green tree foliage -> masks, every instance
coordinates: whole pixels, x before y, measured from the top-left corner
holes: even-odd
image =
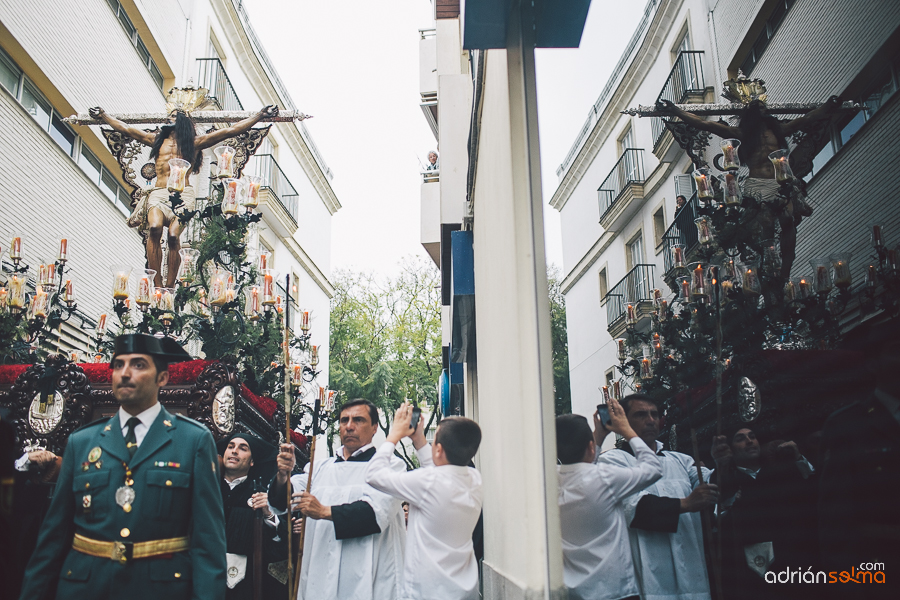
[[[436,412],[438,403],[437,383],[441,370],[441,328],[440,273],[428,259],[410,257],[403,260],[400,274],[393,279],[381,280],[371,274],[345,270],[336,271],[333,280],[336,291],[331,303],[329,368],[331,388],[341,391],[342,399],[364,398],[375,404],[381,411],[379,426],[387,434],[394,411],[405,400]]]
[[[565,299],[560,288],[561,278],[559,270],[554,264],[548,268],[548,285],[550,305],[552,352],[555,415],[571,413],[571,395],[569,375],[568,349],[566,321]]]

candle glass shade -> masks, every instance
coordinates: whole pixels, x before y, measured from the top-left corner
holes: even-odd
[[[657,310],[657,316],[659,321],[664,323],[667,319],[668,309],[668,301],[664,299],[661,300]]]
[[[227,299],[227,287],[228,279],[230,274],[227,270],[219,268],[214,271],[210,280],[209,303],[211,306],[220,307],[226,303]]]
[[[878,275],[876,266],[872,264],[869,264],[866,270],[866,286],[870,288],[876,287],[878,282]]]
[[[72,279],[68,278],[66,281],[62,291],[63,291],[63,300],[67,306],[71,307],[75,303],[74,284]]]
[[[7,301],[8,305],[11,309],[20,310],[24,309],[25,305],[25,291],[26,277],[21,274],[11,274],[7,280],[8,292]]]
[[[304,334],[308,332],[310,328],[310,311],[306,309],[300,311],[300,327]]]
[[[637,320],[636,317],[635,305],[629,302],[626,306],[626,325],[632,326],[635,325]]]
[[[259,194],[262,183],[262,178],[255,176],[246,176],[242,178],[246,184],[246,196],[244,202],[244,206],[251,210],[257,207],[259,203]]]
[[[168,160],[169,170],[169,175],[167,179],[167,188],[169,192],[183,192],[186,185],[187,176],[191,165],[189,161],[178,158]]]
[[[707,285],[706,270],[701,263],[693,263],[690,268],[691,275],[690,278],[691,296],[695,297],[702,297],[707,295]]]
[[[230,146],[220,146],[214,149],[214,153],[217,159],[217,177],[222,178],[232,178],[234,175],[234,163],[235,149]]]
[[[175,296],[176,290],[173,288],[157,288],[155,292],[157,308],[162,311],[169,312],[174,312],[175,308]]]
[[[117,301],[122,301],[129,298],[129,282],[132,270],[131,266],[119,265],[112,266],[113,282],[113,299]]]
[[[736,170],[740,168],[740,160],[738,156],[738,149],[741,143],[739,139],[726,139],[722,141],[721,147],[723,154],[723,168],[726,170]]]
[[[97,335],[96,336],[99,340],[105,334],[106,328],[107,314],[103,313],[105,314],[101,314],[98,320],[96,328]]]
[[[314,369],[318,365],[319,361],[319,345],[310,345],[310,364]]]
[[[292,384],[296,386],[302,386],[304,382],[302,377],[303,373],[303,365],[292,365]]]
[[[742,289],[745,294],[759,295],[761,292],[761,285],[759,277],[758,267],[755,261],[751,262],[746,262],[741,265],[742,279]]]
[[[653,375],[652,374],[651,366],[651,362],[649,358],[641,358],[640,373],[641,379],[645,380],[652,379]]]
[[[698,198],[706,200],[713,198],[714,194],[711,179],[710,171],[707,167],[703,167],[692,172],[696,185]]]
[[[780,275],[782,264],[782,259],[779,248],[775,240],[766,240],[762,242],[762,264],[766,271],[776,276]]]
[[[687,276],[677,278],[679,292],[679,296],[683,302],[691,302],[691,277]]]
[[[265,272],[269,267],[271,260],[271,253],[265,252],[259,253],[258,264],[258,270],[261,272]]]
[[[815,292],[821,294],[825,294],[831,291],[833,284],[831,274],[832,264],[827,256],[822,258],[814,258],[809,261],[813,272],[812,281]]]
[[[156,275],[156,271],[151,269],[145,269],[138,271],[137,290],[135,300],[139,306],[143,309],[150,305],[154,294],[154,279]]]
[[[799,297],[799,292],[797,282],[797,280],[788,280],[785,285],[784,292],[784,300],[787,302],[791,302],[797,300]]]
[[[712,227],[710,219],[706,216],[700,216],[694,220],[697,230],[699,243],[706,245],[711,243],[714,239],[712,231]]]
[[[683,245],[679,244],[675,244],[672,246],[673,260],[673,268],[684,268],[684,250]]]
[[[781,149],[767,155],[773,164],[775,174],[775,178],[778,183],[784,183],[792,180],[794,177],[789,161],[789,150]]]
[[[21,237],[13,237],[10,243],[9,252],[10,258],[17,264],[21,258],[22,248],[22,242]]]
[[[248,291],[247,314],[252,322],[259,320],[259,315],[261,307],[260,289],[259,286],[252,286]]]
[[[6,287],[0,287],[0,314],[5,314],[8,310],[8,304],[9,292]]]
[[[236,296],[236,286],[233,275],[229,273],[226,283],[226,302],[231,302],[235,300]]]
[[[178,272],[178,280],[184,285],[190,285],[196,280],[197,274],[197,261],[200,254],[199,250],[191,248],[184,248],[179,251],[181,262]]]
[[[263,282],[262,289],[262,304],[265,306],[270,306],[275,304],[274,283],[274,277],[275,273],[274,270],[267,269],[262,272],[262,278]]]
[[[65,263],[67,260],[67,239],[63,238],[60,242],[60,248],[58,258],[58,262]]]
[[[809,277],[800,277],[795,279],[796,293],[796,297],[800,299],[806,299],[814,296],[815,294],[812,282]]]
[[[232,178],[226,178],[224,181],[224,192],[222,204],[222,212],[226,215],[233,215],[238,213],[238,209],[242,202],[244,191],[244,182],[240,180]]]
[[[897,273],[900,269],[900,244],[894,249],[888,251],[888,267],[892,272]],[[834,278],[837,280],[837,273]],[[848,261],[849,259],[849,252],[848,254]]]
[[[883,233],[883,223],[879,222],[871,222],[868,226],[871,233],[871,240],[872,246],[876,248],[880,248],[884,246]]]
[[[626,339],[616,339],[617,349],[617,354],[618,360],[624,362],[627,357]]]
[[[31,309],[31,316],[34,318],[45,318],[48,316],[49,296],[43,289],[38,288],[35,294],[32,298]]]
[[[724,203],[729,206],[733,206],[740,205],[742,201],[742,193],[740,184],[736,172],[727,172],[717,176],[721,180],[723,191]]]

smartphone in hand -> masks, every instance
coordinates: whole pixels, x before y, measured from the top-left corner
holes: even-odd
[[[411,430],[415,431],[418,425],[418,423],[421,417],[421,409],[418,407],[413,407],[411,419],[410,424]]]
[[[607,404],[597,404],[597,410],[599,414],[599,417],[604,426],[608,428],[611,424],[611,419],[608,408]]]

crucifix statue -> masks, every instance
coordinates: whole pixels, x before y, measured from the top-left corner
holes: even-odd
[[[190,164],[184,189],[180,194],[180,200],[187,211],[194,210],[196,193],[189,176],[200,172],[203,150],[226,142],[247,132],[260,121],[288,121],[306,119],[306,115],[293,110],[281,115],[277,106],[269,105],[255,113],[225,113],[199,110],[209,104],[204,88],[195,89],[190,82],[185,88],[174,88],[167,94],[166,115],[109,115],[100,107],[91,108],[88,116],[80,115],[68,118],[67,122],[78,124],[106,124],[127,140],[150,147],[150,158],[153,163],[141,171],[149,181],[155,175],[155,186],[138,194],[139,199],[128,221],[129,227],[137,227],[145,237],[147,265],[156,272],[154,284],[162,288],[162,269],[163,261],[161,240],[164,226],[168,229],[165,287],[174,287],[181,260],[179,252],[181,244],[180,237],[185,225],[176,215],[166,183],[170,173],[170,159],[182,159]],[[119,151],[114,150],[110,132],[105,132],[115,155],[125,170],[130,170],[122,155],[127,154],[127,160],[134,156],[134,151],[122,153],[123,140],[118,140]],[[236,122],[232,125],[198,134],[196,123],[231,123]],[[161,122],[162,126],[156,132],[133,127],[133,123]],[[135,185],[133,177],[129,178],[126,172],[126,180]],[[261,139],[249,148],[251,154]]]
[[[711,134],[722,138],[739,140],[742,161],[749,169],[748,177],[743,181],[744,196],[755,198],[763,208],[754,224],[760,239],[774,239],[777,235],[780,242],[782,259],[782,277],[788,277],[795,257],[796,229],[802,218],[812,215],[812,208],[805,200],[805,184],[800,179],[811,171],[811,160],[824,144],[829,121],[841,111],[857,111],[861,106],[848,102],[843,104],[836,95],[824,103],[804,104],[794,103],[768,104],[764,81],[757,79],[750,80],[741,73],[737,77],[725,82],[723,96],[731,104],[679,105],[661,98],[654,107],[640,106],[622,113],[641,116],[674,117],[678,119],[664,119],[664,123],[681,147],[686,150],[697,168],[705,165],[702,155]],[[796,144],[790,156],[794,177],[787,181],[777,178],[770,155],[777,150],[789,150],[789,138]],[[731,115],[732,123],[707,120],[702,116]],[[798,114],[802,116],[787,120],[779,119],[774,114]]]

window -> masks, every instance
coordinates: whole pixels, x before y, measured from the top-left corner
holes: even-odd
[[[665,233],[666,227],[664,211],[664,207],[660,206],[658,210],[653,215],[653,223],[655,244],[657,248],[662,244],[663,236]]]
[[[632,241],[627,244],[626,249],[626,264],[629,271],[638,265],[643,263],[643,247],[642,236],[639,232]]]
[[[101,162],[86,146],[82,144],[79,156],[78,163],[89,179],[95,183],[109,200],[115,204],[117,203],[124,214],[129,214],[131,209],[131,198],[127,191],[120,185],[112,174],[103,166]]]
[[[777,0],[774,9],[767,19],[760,33],[750,49],[746,58],[740,67],[744,74],[749,75],[758,62],[787,13],[794,3],[794,0]]]
[[[57,112],[53,111],[51,119],[51,123],[50,132],[51,136],[69,156],[72,156],[75,144],[76,135],[62,120]]]
[[[44,130],[49,130],[50,121],[52,109],[49,103],[44,100],[42,96],[30,82],[26,81],[24,87],[21,99],[21,103]]]
[[[164,81],[163,77],[159,69],[139,35],[136,28],[121,5],[117,0],[107,0],[111,9],[118,19],[130,41],[132,42],[142,61],[149,71],[156,84],[162,89]]]
[[[291,282],[292,280],[292,287],[290,291],[291,298],[294,302],[299,303],[299,296],[300,298],[299,289],[299,277],[296,272],[293,272]]]
[[[878,111],[900,88],[900,59],[896,59],[893,64],[885,64],[876,73],[865,87],[863,92],[853,99],[864,105],[864,109],[842,124],[837,125],[831,132],[831,139],[813,160],[813,170],[807,177],[807,181],[819,171]]]
[[[14,97],[18,98],[22,75],[21,69],[13,62],[11,58],[7,58],[5,53],[0,50],[0,82]]]
[[[615,369],[609,369],[605,374],[604,379],[605,377],[605,384],[609,389],[611,396],[612,394],[612,390],[613,382],[615,379]]]
[[[604,299],[608,292],[608,285],[607,270],[604,266],[599,272],[599,289],[601,301]]]

